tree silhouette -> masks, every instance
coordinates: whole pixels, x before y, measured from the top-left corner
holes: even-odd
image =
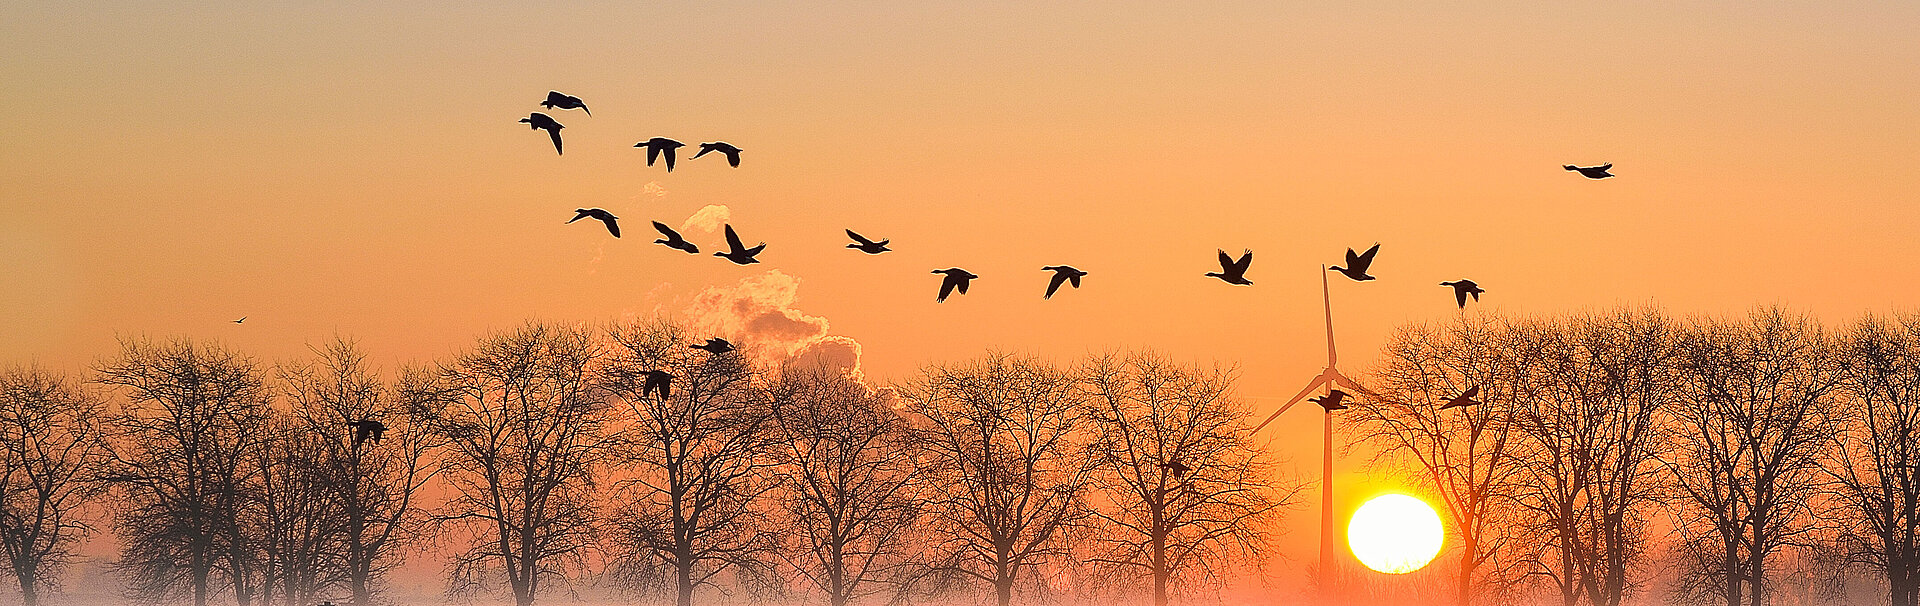
[[[50,586],[73,556],[78,543],[92,533],[93,528],[82,516],[82,509],[99,497],[104,485],[99,481],[106,461],[101,440],[100,416],[105,407],[102,399],[63,377],[35,367],[18,367],[0,371],[0,550],[5,566],[17,580],[23,606],[38,605],[41,588]]]
[[[1920,314],[1902,314],[1891,317],[1866,317],[1841,336],[1842,371],[1849,400],[1841,410],[1841,428],[1832,434],[1837,463],[1823,467],[1832,478],[1856,548],[1849,554],[1853,560],[1881,571],[1888,585],[1889,603],[1898,606],[1920,605]]]

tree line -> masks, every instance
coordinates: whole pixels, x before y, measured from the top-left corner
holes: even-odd
[[[533,322],[485,335],[448,358],[383,375],[349,339],[314,347],[306,359],[267,365],[213,341],[131,338],[80,378],[25,366],[0,371],[0,545],[24,604],[35,605],[90,534],[112,533],[122,547],[113,566],[135,602],[304,606],[331,599],[361,606],[381,601],[387,576],[410,557],[443,556],[449,593],[510,596],[521,606],[580,584],[603,585],[688,605],[697,600],[804,595],[838,606],[977,592],[1004,606],[1021,597],[1086,589],[1059,586],[1067,574],[1108,595],[1172,596],[1216,586],[1234,569],[1261,565],[1265,547],[1302,487],[1277,471],[1232,392],[1233,370],[1180,365],[1152,353],[1099,354],[1070,365],[1000,353],[929,367],[903,383],[878,388],[841,372],[764,362],[742,351],[715,355],[693,348],[690,330],[669,320],[644,320],[604,326]]]
[[[1369,385],[1374,397],[1347,417],[1351,437],[1377,450],[1374,463],[1407,473],[1439,503],[1455,537],[1455,603],[1531,589],[1543,591],[1566,605],[1616,606],[1644,592],[1654,576],[1671,577],[1665,598],[1673,602],[1756,606],[1784,598],[1786,573],[1814,579],[1835,592],[1848,575],[1877,577],[1887,604],[1912,606],[1920,599],[1920,314],[1870,315],[1834,329],[1779,308],[1761,308],[1739,318],[1674,318],[1652,309],[1624,309],[1546,318],[1463,315],[1449,322],[1403,326],[1392,335]],[[1481,404],[1445,409],[1439,406],[1471,387],[1480,387]]]

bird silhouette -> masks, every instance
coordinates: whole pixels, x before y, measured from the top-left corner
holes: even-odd
[[[1239,285],[1253,285],[1250,280],[1245,279],[1244,275],[1250,265],[1253,256],[1250,250],[1245,250],[1239,260],[1233,260],[1223,249],[1218,251],[1218,261],[1222,268],[1220,272],[1207,272],[1205,276],[1218,278],[1230,284]]]
[[[576,210],[577,215],[566,223],[570,224],[584,218],[592,218],[603,222],[610,233],[617,238],[621,237],[617,222],[617,217],[609,212],[599,208],[582,208]]]
[[[869,239],[857,233],[850,229],[846,229],[845,233],[856,242],[847,245],[846,247],[859,250],[868,254],[878,254],[892,250],[886,246],[890,243],[890,239],[883,239],[877,242]]]
[[[1356,254],[1350,247],[1346,252],[1346,267],[1336,266],[1329,267],[1329,269],[1340,272],[1351,279],[1357,281],[1365,281],[1377,279],[1375,277],[1366,274],[1380,246],[1377,242],[1364,253]]]
[[[244,323],[244,322],[247,318],[247,316],[243,316],[242,318],[232,321],[233,323],[238,324]]]
[[[657,392],[659,399],[663,401],[669,398],[671,381],[675,377],[667,372],[659,370],[649,370],[644,373],[645,377],[641,394],[643,399],[650,393]]]
[[[724,154],[730,165],[735,168],[739,167],[741,149],[726,142],[711,142],[700,144],[700,150],[690,159],[696,159],[711,152],[718,152]]]
[[[1070,281],[1073,288],[1078,289],[1081,284],[1081,278],[1088,273],[1069,266],[1061,265],[1059,266],[1046,266],[1041,269],[1045,271],[1052,271],[1056,273],[1051,279],[1043,299],[1050,299],[1062,284]]]
[[[703,344],[689,346],[692,348],[706,351],[714,355],[719,355],[735,351],[735,347],[727,340],[715,337],[717,338],[710,338]]]
[[[1347,409],[1348,407],[1341,402],[1349,395],[1345,392],[1338,389],[1329,389],[1329,393],[1325,395],[1307,399],[1308,401],[1313,402],[1319,405],[1329,412]]]
[[[1481,294],[1485,291],[1477,285],[1474,281],[1465,279],[1454,281],[1442,282],[1438,285],[1452,287],[1459,307],[1463,309],[1467,300],[1470,293],[1474,301],[1478,302]]]
[[[767,245],[763,242],[753,248],[746,248],[729,224],[724,226],[725,237],[730,248],[728,252],[717,252],[713,255],[721,257],[740,265],[745,265],[760,262],[754,257],[762,251]]]
[[[1609,163],[1604,165],[1589,167],[1581,167],[1573,165],[1564,165],[1563,168],[1568,171],[1575,171],[1590,179],[1602,179],[1616,176],[1608,172],[1613,165]]]
[[[637,144],[633,147],[645,147],[647,151],[647,166],[653,166],[657,158],[663,155],[667,171],[672,172],[675,162],[675,150],[685,145],[672,139],[660,137],[655,137]]]
[[[544,129],[548,131],[554,145],[557,154],[562,154],[562,141],[560,130],[565,127],[546,114],[538,112],[533,112],[527,117],[521,119],[517,122],[529,124],[531,129]]]
[[[1178,458],[1174,458],[1167,462],[1161,464],[1161,467],[1167,469],[1176,477],[1184,476],[1191,471],[1190,467],[1180,462]]]
[[[590,116],[591,112],[580,98],[564,94],[558,91],[549,91],[545,100],[539,104],[549,109],[559,108],[564,110],[571,109],[580,109],[584,111]]]
[[[651,225],[665,237],[654,241],[654,243],[660,244],[692,254],[696,254],[700,251],[697,246],[685,240],[679,233],[668,226],[658,221],[653,221]]]
[[[1442,410],[1452,408],[1468,406],[1479,404],[1481,403],[1474,398],[1479,394],[1479,386],[1475,385],[1470,387],[1459,395],[1449,400],[1438,408]]]
[[[376,443],[381,441],[387,428],[384,424],[376,420],[368,419],[354,421],[345,423],[354,430],[351,445],[357,448],[365,441],[370,440]]]
[[[967,293],[971,280],[980,277],[960,268],[948,268],[950,269],[934,270],[930,273],[945,275],[936,302],[944,302],[952,292],[956,290],[963,295]]]

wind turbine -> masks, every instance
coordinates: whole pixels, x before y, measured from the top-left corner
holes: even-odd
[[[1323,295],[1326,325],[1328,361],[1326,367],[1293,398],[1281,406],[1254,429],[1256,433],[1310,394],[1321,389],[1331,390],[1336,386],[1351,390],[1357,394],[1372,396],[1373,393],[1337,370],[1337,358],[1331,321],[1331,307],[1326,266],[1322,265]],[[1333,410],[1324,410],[1323,475],[1321,501],[1320,574],[1326,579],[1335,564],[1336,545],[1332,495],[1333,441]]]

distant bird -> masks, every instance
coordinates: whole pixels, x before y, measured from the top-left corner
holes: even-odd
[[[610,233],[617,238],[621,237],[617,222],[617,217],[609,212],[599,208],[582,208],[576,210],[576,216],[569,220],[568,224],[584,218],[592,218],[603,222]]]
[[[1164,463],[1160,466],[1167,469],[1176,477],[1184,476],[1191,471],[1191,468],[1181,462],[1176,458]]]
[[[1573,165],[1564,165],[1563,168],[1568,171],[1575,171],[1590,179],[1602,179],[1616,176],[1608,172],[1613,165],[1609,163],[1600,166],[1588,167],[1581,167]]]
[[[1308,399],[1308,401],[1313,402],[1319,405],[1329,412],[1347,409],[1348,407],[1341,402],[1349,395],[1345,392],[1338,389],[1330,389],[1328,394]]]
[[[1336,266],[1329,267],[1329,269],[1342,273],[1351,279],[1357,281],[1375,280],[1375,276],[1367,275],[1368,270],[1381,245],[1376,243],[1364,253],[1356,254],[1350,247],[1346,252],[1346,267]]]
[[[724,227],[725,237],[730,248],[728,252],[717,252],[713,255],[721,257],[740,265],[745,265],[760,262],[754,257],[762,251],[767,245],[763,242],[753,248],[746,248],[729,224]]]
[[[715,355],[719,355],[735,351],[735,347],[727,340],[715,337],[717,338],[710,338],[703,344],[690,346],[691,348],[703,350]]]
[[[671,381],[675,377],[671,374],[660,370],[649,370],[644,373],[645,377],[641,394],[644,399],[649,394],[657,391],[659,399],[664,401],[669,398]]]
[[[690,159],[696,159],[711,152],[718,152],[724,154],[730,165],[735,168],[739,167],[741,149],[726,142],[711,142],[700,144],[700,150]]]
[[[980,277],[960,268],[951,268],[940,270],[934,270],[930,273],[945,275],[936,302],[944,302],[952,292],[956,290],[963,295],[967,293],[971,280]]]
[[[696,254],[700,251],[697,246],[685,240],[679,233],[668,226],[658,221],[653,221],[651,225],[665,237],[654,241],[654,243],[660,244],[692,254]]]
[[[345,424],[354,429],[351,445],[356,448],[369,439],[376,443],[380,442],[387,428],[384,424],[376,420],[366,419],[357,421],[350,421]]]
[[[1481,288],[1472,280],[1462,279],[1463,280],[1442,282],[1438,285],[1453,287],[1458,306],[1463,309],[1468,296],[1470,293],[1476,303],[1480,300],[1480,295],[1485,291]]]
[[[533,112],[527,117],[521,119],[517,122],[529,124],[531,129],[544,129],[548,131],[557,153],[562,155],[562,141],[560,130],[565,127],[546,114],[538,112]]]
[[[580,109],[584,111],[590,116],[591,112],[580,98],[564,94],[558,91],[549,91],[545,100],[539,104],[548,109],[558,108],[563,110],[572,109]]]
[[[886,246],[890,243],[890,239],[883,239],[877,242],[869,239],[857,233],[850,229],[846,229],[845,233],[856,242],[851,243],[846,246],[848,248],[856,249],[868,254],[878,254],[892,250]]]
[[[1218,278],[1230,284],[1241,285],[1252,285],[1253,283],[1244,277],[1252,259],[1252,254],[1250,250],[1245,250],[1242,256],[1237,261],[1232,259],[1224,250],[1218,250],[1218,261],[1222,268],[1221,272],[1207,272],[1205,276]]]
[[[1050,299],[1064,282],[1071,282],[1072,287],[1076,289],[1080,287],[1082,277],[1088,273],[1070,266],[1062,265],[1060,266],[1046,266],[1041,269],[1045,271],[1052,271],[1056,273],[1051,279],[1043,299]]]
[[[243,316],[242,318],[232,321],[233,323],[238,324],[244,323],[244,322],[247,318],[247,316]]]
[[[1479,404],[1481,403],[1474,398],[1479,394],[1479,386],[1475,385],[1470,387],[1465,391],[1459,395],[1449,400],[1438,408],[1442,410],[1452,408],[1468,406]]]
[[[660,137],[655,137],[637,144],[633,147],[645,147],[647,151],[647,166],[653,166],[657,158],[663,155],[668,172],[672,172],[675,162],[675,150],[685,145],[672,139]]]

